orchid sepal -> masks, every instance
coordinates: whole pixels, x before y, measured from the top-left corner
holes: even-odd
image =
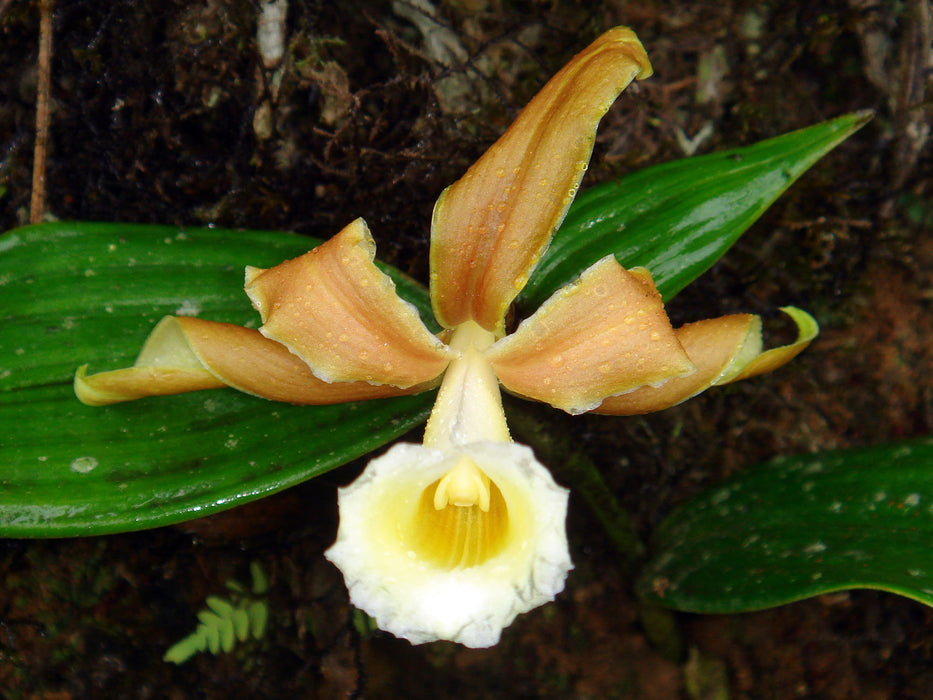
[[[431,299],[436,319],[450,329],[470,319],[501,337],[507,308],[522,289],[573,200],[591,154],[598,122],[618,95],[634,78],[646,78],[653,72],[644,49],[631,29],[618,27],[604,33],[560,70],[523,110],[502,137],[455,183],[443,191],[434,208],[431,238]]]
[[[781,307],[782,311],[792,318],[797,327],[797,338],[791,343],[763,351],[761,317],[750,314],[735,314],[687,324],[676,330],[679,341],[698,368],[696,375],[673,379],[661,387],[643,387],[627,394],[607,398],[591,412],[609,415],[635,415],[663,410],[679,404],[714,386],[723,385],[776,369],[790,361],[806,348],[818,336],[819,326],[811,315],[795,307]]]
[[[255,329],[190,317],[168,317],[162,319],[149,335],[133,367],[88,375],[84,365],[76,373],[74,383],[76,395],[86,405],[101,406],[148,397],[226,387],[271,400],[304,405],[321,405],[398,396],[428,389],[431,383],[403,389],[386,385],[372,385],[366,382],[327,383],[317,377],[305,363],[284,346],[263,336]]]

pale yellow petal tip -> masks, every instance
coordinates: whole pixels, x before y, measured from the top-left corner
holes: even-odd
[[[265,272],[265,268],[260,268],[252,266],[246,266],[244,277],[244,288],[249,288],[254,282],[258,276]]]
[[[779,309],[793,319],[796,323],[798,330],[798,338],[796,343],[804,342],[809,343],[816,338],[820,330],[819,325],[815,318],[807,312],[794,306],[784,306]]]
[[[87,363],[77,368],[74,378],[73,386],[76,397],[85,405],[98,407],[127,400],[114,393],[105,391],[95,388],[93,382],[89,382],[87,378]]]
[[[760,354],[745,365],[739,373],[725,381],[715,382],[719,385],[741,380],[773,371],[788,363],[803,351],[817,336],[819,332],[819,325],[815,318],[805,311],[794,306],[786,306],[779,309],[792,319],[797,327],[797,338],[793,343],[770,349]]]

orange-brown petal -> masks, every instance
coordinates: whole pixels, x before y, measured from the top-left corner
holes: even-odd
[[[227,385],[244,392],[276,401],[308,405],[321,405],[389,397],[415,393],[429,388],[430,382],[402,389],[391,385],[374,385],[366,381],[346,382],[326,382],[318,378],[304,362],[281,344],[264,336],[256,330],[234,325],[183,317],[177,319],[191,348],[205,366]]]
[[[74,379],[74,390],[77,397],[82,403],[91,406],[104,406],[154,396],[170,395],[208,389],[222,388],[226,385],[204,369],[187,370],[174,368],[140,367],[127,368],[87,375],[87,364],[77,369]]]
[[[414,306],[400,298],[391,279],[377,268],[373,262],[375,245],[363,219],[357,219],[324,244],[302,256],[266,270],[247,268],[246,291],[263,320],[262,334],[285,345],[305,362],[320,379],[329,382],[363,381],[406,388],[432,380],[442,372],[451,357],[450,351],[424,325]]]
[[[545,402],[572,413],[579,413],[593,409],[606,397],[633,390],[644,385],[657,385],[694,372],[695,368],[679,343],[665,311],[660,295],[646,270],[627,271],[610,255],[585,270],[578,281],[559,290],[513,333],[495,344],[486,354],[503,386],[513,393]]]
[[[675,379],[658,388],[645,387],[624,395],[608,398],[592,412],[615,415],[632,415],[662,410],[680,403],[713,386],[734,382],[774,370],[790,361],[806,348],[819,332],[818,324],[808,313],[794,307],[782,307],[783,311],[797,324],[798,338],[792,343],[762,351],[761,317],[745,314],[726,316],[685,325],[677,330],[677,336],[690,358],[698,367],[698,372],[690,377]]]
[[[85,366],[78,369],[75,379],[75,392],[83,403],[99,406],[133,400],[150,396],[166,395],[229,386],[243,392],[276,401],[312,405],[339,403],[408,394],[428,387],[415,387],[405,390],[390,386],[375,386],[365,382],[327,383],[315,377],[308,366],[281,344],[264,337],[256,330],[234,325],[187,317],[166,317],[156,327],[147,340],[134,367],[88,375]]]
[[[647,78],[652,71],[643,47],[631,30],[620,26],[605,33],[560,70],[530,102],[503,136],[459,180],[442,193],[434,209],[430,262],[432,304],[438,321],[449,329],[471,319],[490,331],[501,333],[506,309],[523,287],[569,207],[591,155],[596,126],[615,98],[635,78]]]
[[[753,355],[759,355],[761,342],[761,322],[758,316],[747,314],[736,314],[687,324],[676,330],[677,338],[698,370],[694,374],[673,379],[658,387],[645,386],[625,394],[606,398],[594,413],[613,415],[631,415],[648,413],[665,409],[678,404],[707,389],[728,372],[738,358],[744,356],[743,348],[751,348]]]

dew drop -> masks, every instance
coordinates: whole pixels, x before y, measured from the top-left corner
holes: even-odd
[[[86,474],[94,470],[98,465],[98,461],[96,458],[88,456],[74,458],[70,465],[70,470],[77,473]]]
[[[827,545],[821,541],[818,541],[808,546],[804,549],[804,553],[809,554],[815,554],[823,552],[827,549]]]

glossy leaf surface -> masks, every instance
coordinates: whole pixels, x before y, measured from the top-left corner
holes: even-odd
[[[566,282],[606,255],[613,254],[624,267],[646,266],[650,271],[666,302],[718,260],[779,195],[820,158],[872,118],[870,113],[860,111],[749,146],[697,157],[682,159],[640,170],[619,180],[594,187],[579,195],[517,303],[525,314],[532,311]]]
[[[833,591],[862,588],[887,590],[933,606],[933,555],[929,544],[933,539],[933,437],[894,445],[783,458],[756,466],[677,509],[661,523],[654,536],[653,555],[638,584],[640,594],[654,602],[678,610],[706,613],[734,613],[771,607]]]
[[[151,399],[103,408],[80,405],[71,389],[76,366],[88,361],[93,371],[129,366],[155,322],[165,314],[195,314],[211,319],[255,326],[260,321],[242,289],[244,265],[272,265],[305,252],[317,242],[294,234],[124,225],[58,223],[17,229],[0,237],[0,537],[84,535],[147,528],[201,516],[267,495],[317,475],[375,449],[424,421],[429,410],[433,394],[336,406],[298,407],[265,401],[227,389]],[[425,291],[394,272],[401,292],[430,315]]]

